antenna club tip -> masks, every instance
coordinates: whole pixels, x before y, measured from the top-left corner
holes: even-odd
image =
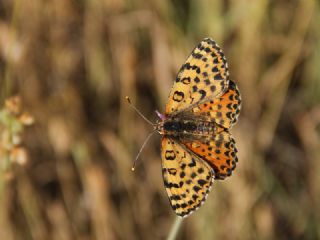
[[[131,101],[129,97],[127,96],[125,96],[125,98],[128,102],[129,103],[131,104]]]

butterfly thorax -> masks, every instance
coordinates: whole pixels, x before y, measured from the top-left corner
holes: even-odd
[[[170,137],[180,138],[194,136],[206,136],[214,134],[215,131],[216,133],[217,128],[216,123],[202,120],[185,119],[176,117],[170,117],[165,119],[157,124],[156,129],[160,134]]]

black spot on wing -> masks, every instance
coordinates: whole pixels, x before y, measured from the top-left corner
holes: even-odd
[[[175,160],[176,156],[173,150],[166,150],[165,155],[165,159],[168,160]]]
[[[173,95],[173,100],[177,102],[181,102],[184,98],[184,93],[180,91],[175,91]]]
[[[214,78],[216,80],[221,81],[219,80],[224,80],[220,73],[219,73],[215,75]]]
[[[202,89],[198,91],[201,95],[200,100],[204,99],[206,96],[206,91],[205,91]]]
[[[186,78],[182,78],[181,81],[182,83],[186,85],[190,84],[191,80],[191,78],[189,77],[184,77]]]

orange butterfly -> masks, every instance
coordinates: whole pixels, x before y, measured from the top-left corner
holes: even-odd
[[[195,48],[179,71],[171,90],[164,114],[157,113],[160,119],[155,125],[155,129],[163,136],[161,146],[162,170],[165,188],[172,207],[176,214],[182,217],[188,216],[203,204],[210,190],[214,179],[223,179],[231,174],[235,168],[237,160],[235,142],[228,130],[236,123],[241,107],[241,100],[240,93],[235,83],[229,79],[228,66],[224,55],[218,45],[211,39],[205,37]]]

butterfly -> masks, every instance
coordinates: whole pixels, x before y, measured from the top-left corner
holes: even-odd
[[[169,95],[164,114],[157,113],[160,119],[154,126],[155,130],[162,135],[161,146],[162,172],[165,189],[174,212],[181,217],[187,217],[196,210],[205,202],[214,180],[218,179],[222,180],[231,175],[238,161],[235,141],[229,131],[237,121],[241,107],[241,97],[237,85],[229,79],[228,64],[222,51],[215,41],[209,38],[205,38],[195,47],[179,71]]]

